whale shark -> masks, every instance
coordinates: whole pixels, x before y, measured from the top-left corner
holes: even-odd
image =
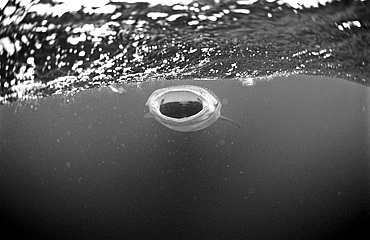
[[[153,118],[166,127],[179,132],[190,132],[202,130],[208,127],[219,119],[227,120],[239,127],[241,126],[234,121],[221,115],[222,104],[218,97],[210,90],[198,86],[190,85],[182,85],[178,86],[173,86],[159,89],[153,92],[148,99],[145,105],[148,107],[149,111],[143,118]]]

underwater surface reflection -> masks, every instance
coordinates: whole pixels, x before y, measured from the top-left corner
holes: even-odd
[[[94,7],[88,1],[81,5],[74,1],[68,5],[59,1],[19,1],[11,0],[1,6],[0,28],[0,104],[21,100],[35,99],[56,94],[71,94],[87,89],[129,82],[144,82],[154,80],[163,80],[203,78],[232,78],[249,79],[259,77],[281,76],[300,73],[342,78],[369,86],[370,75],[368,70],[370,53],[369,42],[370,10],[369,1],[335,1],[309,8],[294,4],[290,1],[195,1],[188,4],[156,5],[142,2],[138,3],[127,3],[120,1],[103,1],[100,7]]]

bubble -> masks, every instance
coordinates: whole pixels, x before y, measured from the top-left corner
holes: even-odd
[[[113,85],[109,85],[110,89],[114,92],[120,94],[127,93],[127,91],[122,85],[116,84],[111,84]]]
[[[225,145],[226,142],[224,142],[226,141],[221,139],[219,142],[220,145]]]

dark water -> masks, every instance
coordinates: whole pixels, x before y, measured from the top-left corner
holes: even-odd
[[[138,82],[161,79],[208,78],[249,78],[296,73],[300,73],[339,77],[369,86],[370,26],[370,12],[369,1],[337,1],[315,8],[294,8],[288,5],[264,1],[216,1],[201,1],[187,5],[164,6],[145,3],[125,3],[113,1],[107,4],[109,12],[89,7],[75,8],[69,12],[67,6],[53,1],[39,1],[24,6],[16,1],[11,1],[0,11],[0,75],[1,81],[0,102],[4,103],[16,100],[33,99],[57,93],[71,93],[116,82]]]
[[[107,87],[84,91],[69,97],[54,96],[40,100],[37,107],[0,106],[1,157],[0,166],[0,207],[5,231],[17,236],[40,239],[352,239],[362,233],[365,240],[369,235],[368,225],[370,216],[369,193],[369,87],[339,79],[296,75],[258,83],[253,87],[245,86],[239,81],[170,81],[148,82],[140,89],[133,85],[124,85],[127,93],[117,94]],[[152,119],[142,118],[148,110],[145,103],[150,94],[158,88],[186,83],[205,87],[213,91],[223,103],[222,114],[238,122],[241,128],[230,122],[221,119],[203,131],[184,133],[170,130]]]

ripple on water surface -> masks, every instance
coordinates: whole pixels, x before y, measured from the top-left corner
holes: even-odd
[[[131,82],[139,82],[162,79],[166,80],[190,78],[251,78],[300,73],[334,76],[369,85],[369,72],[366,68],[369,64],[369,2],[357,1],[337,1],[311,7],[305,7],[290,3],[263,1],[200,1],[187,4],[159,5],[144,3],[105,2],[100,8],[74,5],[74,9],[67,11],[68,6],[58,1],[51,1],[25,5],[16,1],[9,1],[3,8],[4,15],[0,19],[0,52],[2,56],[0,67],[1,86],[0,99],[1,103],[17,100],[32,99],[53,94],[72,93],[85,89]]]

